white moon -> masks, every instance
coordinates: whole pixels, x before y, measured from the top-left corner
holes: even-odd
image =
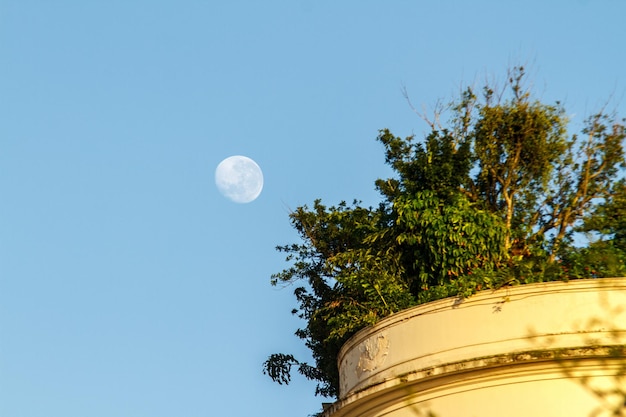
[[[256,199],[261,193],[263,186],[263,175],[259,166],[251,159],[244,156],[236,155],[224,159],[217,167],[215,173],[215,181],[218,189],[224,196],[237,203],[248,203]]]

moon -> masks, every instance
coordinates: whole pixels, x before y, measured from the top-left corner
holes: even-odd
[[[215,171],[215,182],[217,187],[221,194],[236,203],[249,203],[256,199],[261,193],[263,186],[263,174],[258,164],[253,160],[245,156],[235,155],[227,158],[220,162]]]

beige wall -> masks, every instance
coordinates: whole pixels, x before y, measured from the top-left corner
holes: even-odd
[[[333,417],[426,416],[430,410],[439,417],[474,416],[478,417],[525,416],[535,414],[542,417],[609,416],[609,412],[599,412],[624,404],[624,396],[603,394],[599,390],[617,388],[626,393],[626,381],[618,376],[626,372],[625,356],[618,347],[626,343],[626,280],[618,278],[535,284],[482,292],[465,300],[445,299],[406,310],[356,334],[340,351],[340,399],[326,414]]]

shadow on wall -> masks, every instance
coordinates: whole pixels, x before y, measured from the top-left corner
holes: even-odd
[[[626,417],[626,328],[615,325],[619,322],[624,323],[626,315],[626,305],[619,301],[611,298],[611,291],[602,291],[603,281],[598,281],[599,287],[597,305],[601,307],[602,315],[591,316],[581,323],[574,323],[579,334],[580,342],[577,347],[556,349],[549,354],[549,359],[553,360],[559,367],[563,377],[578,384],[584,391],[596,400],[598,405],[590,412],[589,417]],[[545,335],[537,338],[536,342],[542,346],[554,344],[555,335]],[[535,330],[530,328],[530,336],[536,336]]]
[[[528,329],[528,338],[532,343],[527,350],[516,357],[534,362],[541,361],[552,364],[558,368],[558,374],[551,379],[561,379],[564,383],[577,385],[579,389],[572,389],[590,397],[596,405],[589,413],[587,417],[626,417],[626,328],[615,323],[626,323],[626,304],[612,296],[610,288],[602,289],[604,283],[598,279],[599,287],[597,305],[601,307],[602,314],[590,316],[583,321],[571,323],[578,341],[569,340],[568,347],[557,347],[563,342],[558,339],[566,333],[545,334],[532,328]],[[421,395],[409,388],[406,392],[407,401],[405,405],[412,417],[456,417],[433,413],[428,402],[421,403],[414,401]],[[510,300],[508,294],[504,294],[502,299],[493,303],[492,310],[494,314],[502,312]],[[512,404],[511,407],[523,407],[524,401],[533,401],[533,398],[519,398],[519,405]],[[563,322],[567,322],[568,317],[563,317]],[[583,304],[578,308],[586,308]]]

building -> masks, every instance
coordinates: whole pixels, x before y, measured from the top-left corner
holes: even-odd
[[[344,345],[339,355],[340,399],[325,410],[324,417],[503,417],[585,417],[626,416],[626,278],[612,278],[531,284],[481,292],[465,300],[445,299],[422,305],[400,312],[381,321],[375,326],[361,330]]]

